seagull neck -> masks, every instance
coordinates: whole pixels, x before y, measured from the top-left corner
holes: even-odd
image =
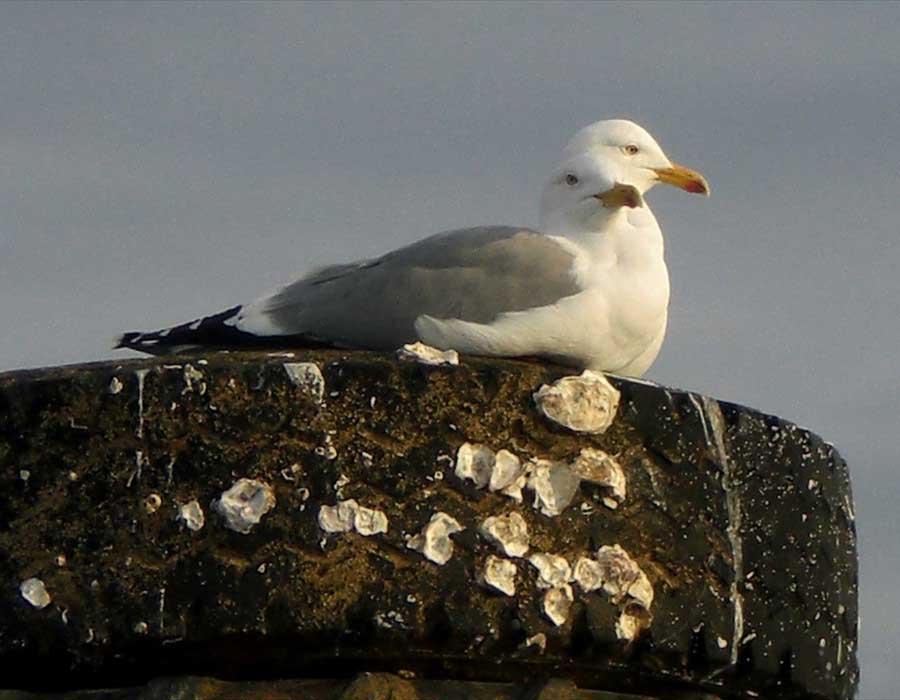
[[[589,246],[608,232],[613,231],[626,221],[626,210],[622,208],[600,208],[587,217],[573,216],[571,212],[563,211],[546,213],[542,218],[541,227],[544,232],[553,235],[562,236],[580,244]]]
[[[610,209],[600,208],[587,217],[568,211],[554,211],[542,213],[541,220],[541,230],[548,234],[562,236],[576,240],[589,238],[614,226],[623,216],[621,209]]]
[[[631,257],[636,253],[641,257],[648,256],[655,259],[663,254],[663,242],[662,235],[652,211],[646,204],[642,207],[632,208],[623,207],[612,209],[604,209],[585,220],[576,220],[562,213],[556,217],[552,214],[545,217],[542,223],[542,229],[546,234],[564,237],[588,252],[593,257],[604,257],[609,253]]]

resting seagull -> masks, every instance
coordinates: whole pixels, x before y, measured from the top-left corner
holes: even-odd
[[[570,141],[540,200],[540,231],[507,226],[490,226],[442,232],[372,260],[323,267],[256,301],[161,331],[124,334],[116,345],[156,355],[208,348],[255,348],[321,346],[391,351],[416,340],[439,349],[486,356],[535,356],[582,368],[640,377],[649,368],[659,352],[666,329],[669,286],[662,233],[643,195],[659,181],[690,192],[708,194],[708,184],[699,173],[671,162],[653,138],[641,127],[627,120],[605,120],[583,128]]]

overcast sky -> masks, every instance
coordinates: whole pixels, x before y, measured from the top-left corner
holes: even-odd
[[[657,189],[648,197],[666,235],[672,294],[668,337],[649,378],[773,412],[810,428],[836,444],[851,465],[862,548],[862,699],[895,697],[900,683],[897,649],[900,575],[898,442],[900,416],[900,4],[376,4],[130,4],[32,3],[0,6],[0,370],[128,356],[108,350],[113,335],[124,330],[156,328],[250,300],[313,265],[376,254],[440,230],[478,224],[536,225],[538,194],[563,145],[577,128],[601,118],[629,117],[646,126],[674,160],[702,171],[713,186],[710,200]]]

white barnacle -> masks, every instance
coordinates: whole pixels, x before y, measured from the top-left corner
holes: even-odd
[[[615,629],[618,638],[631,642],[640,634],[642,630],[649,628],[652,622],[652,615],[645,607],[632,603],[627,605],[622,609],[616,622]]]
[[[490,483],[495,461],[495,452],[485,445],[466,442],[459,448],[456,459],[455,472],[456,476],[463,480],[468,479],[474,482],[475,486],[480,489],[485,488]]]
[[[420,342],[416,342],[411,344],[406,344],[396,351],[397,358],[403,361],[412,361],[427,365],[436,366],[457,366],[459,363],[459,356],[457,351],[452,349],[443,351]]]
[[[646,575],[639,566],[619,544],[610,546],[603,546],[596,552],[596,559],[599,564],[603,590],[612,597],[615,602],[619,602],[627,596],[633,599],[648,611],[653,601],[653,590],[652,585]]]
[[[356,511],[354,518],[354,528],[360,535],[367,536],[384,533],[388,532],[388,520],[385,514],[381,511],[360,506]]]
[[[567,584],[549,589],[545,594],[543,598],[542,605],[544,613],[553,624],[557,626],[563,625],[566,621],[568,617],[574,597],[571,586]]]
[[[570,466],[571,470],[582,480],[608,489],[610,503],[604,498],[604,504],[613,509],[626,498],[626,480],[625,475],[618,461],[604,451],[592,448],[584,448]]]
[[[36,577],[32,577],[25,580],[20,583],[19,590],[22,597],[33,607],[37,609],[42,609],[48,606],[52,600],[42,580]]]
[[[339,533],[351,531],[354,527],[355,521],[359,506],[356,500],[351,499],[339,501],[334,506],[324,505],[320,508],[317,519],[319,527],[324,531],[330,533]]]
[[[312,362],[299,362],[297,363],[284,363],[283,366],[290,382],[311,396],[316,403],[321,403],[324,397],[325,391],[325,383],[324,378],[317,364]]]
[[[586,369],[581,375],[564,377],[549,385],[543,385],[534,393],[533,397],[540,412],[554,422],[576,432],[596,434],[605,432],[612,423],[618,408],[620,397],[619,393],[602,374]]]
[[[407,541],[407,547],[420,552],[429,560],[439,565],[443,565],[452,557],[453,545],[450,535],[460,532],[464,529],[456,519],[443,512],[436,512],[419,534],[412,537]]]
[[[545,633],[538,633],[526,639],[524,645],[526,647],[537,647],[540,653],[546,652],[547,639]]]
[[[519,513],[513,512],[508,515],[498,516],[490,516],[483,521],[479,528],[479,532],[487,539],[496,545],[501,552],[507,556],[514,557],[523,557],[529,549],[529,535],[526,521]]]
[[[601,588],[603,584],[602,572],[602,568],[599,562],[594,559],[590,559],[586,557],[580,557],[576,563],[573,572],[573,578],[585,592],[593,591]]]
[[[649,610],[654,598],[654,591],[651,582],[644,572],[640,571],[639,575],[635,582],[629,587],[628,592],[629,597],[633,599],[645,609]]]
[[[502,449],[496,453],[494,463],[489,482],[489,490],[493,492],[498,491],[519,502],[522,502],[522,489],[526,486],[528,475],[519,458],[508,450]]]
[[[194,499],[179,506],[177,520],[182,521],[189,530],[194,531],[198,531],[204,527],[205,521],[205,516],[202,508],[197,500]]]
[[[533,505],[545,515],[551,517],[558,516],[572,501],[578,491],[580,480],[566,465],[545,460],[535,460],[528,484],[529,488],[534,490],[535,496]]]
[[[155,513],[160,507],[162,503],[162,500],[160,495],[156,493],[151,493],[144,499],[143,504],[144,510],[149,514]]]
[[[550,553],[534,553],[528,560],[538,571],[537,587],[543,589],[558,588],[568,584],[572,577],[570,565],[564,557]]]
[[[489,555],[486,561],[481,577],[484,584],[503,593],[508,596],[515,596],[515,581],[517,570],[515,563],[507,559],[501,558],[493,555]]]
[[[317,519],[320,528],[324,531],[330,533],[346,533],[354,530],[361,535],[368,536],[388,532],[388,520],[385,514],[381,511],[361,506],[354,499],[338,500],[335,506],[324,505],[320,508]]]
[[[241,478],[230,488],[221,494],[220,498],[214,502],[214,509],[225,518],[227,528],[246,535],[257,524],[266,513],[275,507],[275,497],[273,489],[266,483],[256,480],[245,478]]]

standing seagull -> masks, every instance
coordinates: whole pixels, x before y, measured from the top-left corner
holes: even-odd
[[[563,159],[544,189],[540,207],[541,231],[504,226],[491,226],[442,232],[369,261],[323,267],[252,303],[161,331],[124,334],[116,345],[158,355],[207,348],[326,346],[390,351],[415,340],[442,349],[487,356],[539,356],[577,367],[640,377],[649,368],[659,352],[666,329],[669,286],[662,233],[643,195],[659,181],[708,196],[708,184],[699,173],[672,163],[652,137],[641,127],[627,120],[605,120],[581,129],[566,146]]]

